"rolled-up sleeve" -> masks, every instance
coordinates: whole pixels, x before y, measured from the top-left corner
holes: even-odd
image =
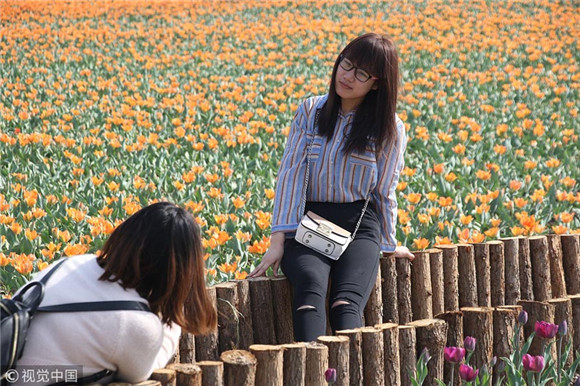
[[[312,107],[315,102],[315,98],[310,98],[303,102],[299,107],[293,119],[278,174],[275,193],[274,206],[272,221],[272,233],[280,231],[287,232],[292,232],[296,230],[302,214],[302,200],[304,193],[304,186],[307,163],[308,129],[311,118],[311,111],[316,111]]]
[[[404,124],[397,116],[397,136],[396,140],[386,146],[383,151],[379,154],[377,159],[378,177],[377,185],[373,193],[373,197],[376,204],[380,219],[382,236],[381,247],[381,252],[393,252],[397,245],[396,238],[397,206],[396,189],[399,179],[401,171],[404,166],[404,154],[407,143],[407,137]]]

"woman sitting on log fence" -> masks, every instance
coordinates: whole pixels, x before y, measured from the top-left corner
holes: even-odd
[[[272,224],[271,246],[258,266],[250,273],[250,277],[262,276],[271,265],[276,277],[279,265],[294,288],[293,309],[295,341],[312,341],[326,333],[325,303],[329,279],[331,279],[329,320],[333,331],[362,327],[362,315],[377,275],[380,252],[394,252],[395,257],[414,258],[407,248],[397,246],[395,231],[397,212],[396,187],[403,164],[403,156],[407,140],[404,125],[395,113],[398,87],[398,57],[394,43],[387,37],[372,33],[357,37],[345,47],[335,61],[328,95],[308,98],[298,109],[292,123],[278,176]],[[343,254],[331,252],[344,247]],[[317,228],[303,230],[315,223]]]

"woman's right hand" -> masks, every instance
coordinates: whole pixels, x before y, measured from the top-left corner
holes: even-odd
[[[260,264],[247,276],[251,278],[258,277],[264,275],[267,270],[270,266],[273,266],[274,277],[278,277],[278,269],[284,253],[284,248],[285,234],[282,232],[276,232],[271,235],[270,242],[270,246],[262,258]]]

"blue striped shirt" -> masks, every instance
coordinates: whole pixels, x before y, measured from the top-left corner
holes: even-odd
[[[354,117],[354,111],[345,115],[339,114],[333,137],[329,140],[316,134],[313,141],[313,130],[316,108],[322,107],[327,98],[323,95],[308,99],[300,105],[292,122],[277,179],[272,225],[272,232],[295,232],[302,216],[302,202],[307,164],[307,148],[312,142],[309,183],[306,200],[322,202],[347,203],[366,199],[370,193],[378,211],[381,225],[381,251],[392,252],[396,246],[395,230],[397,215],[396,187],[404,164],[403,157],[407,141],[406,131],[403,123],[397,116],[397,138],[393,143],[389,143],[377,156],[374,152],[374,145],[370,144],[364,153],[354,151],[345,155],[343,151]]]

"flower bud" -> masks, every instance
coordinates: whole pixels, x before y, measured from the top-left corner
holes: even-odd
[[[469,382],[473,381],[477,376],[480,370],[476,370],[472,368],[472,367],[468,365],[462,364],[459,368],[459,374],[462,380]]]
[[[474,337],[468,336],[464,339],[464,346],[467,351],[474,351],[475,349],[476,344],[476,340]]]
[[[526,324],[528,320],[528,313],[524,310],[523,310],[519,313],[518,318],[518,323],[522,325]]]
[[[332,384],[336,382],[337,378],[337,373],[335,368],[328,368],[325,372],[325,377],[326,381],[328,384]]]
[[[565,319],[558,327],[558,333],[560,336],[564,336],[567,335],[568,331],[567,321]]]
[[[555,337],[559,330],[559,329],[558,325],[557,325],[543,321],[537,321],[535,325],[535,331],[537,336],[541,338],[547,339],[551,339]]]
[[[543,356],[533,356],[529,354],[525,354],[522,359],[522,363],[524,367],[525,370],[531,372],[541,372],[544,367],[545,362]]]

